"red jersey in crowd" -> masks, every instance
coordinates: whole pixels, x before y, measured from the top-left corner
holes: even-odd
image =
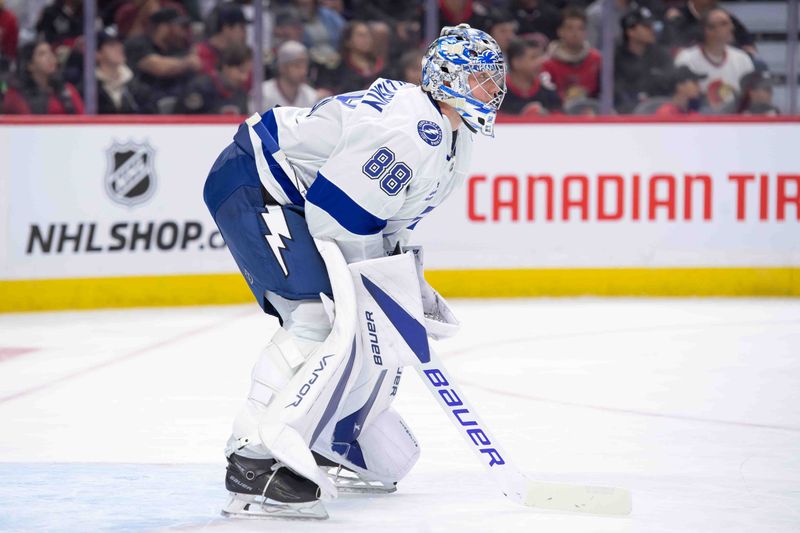
[[[18,40],[19,31],[17,19],[15,15],[11,10],[0,7],[0,56],[11,59],[15,59],[17,54]]]
[[[576,54],[568,51],[556,40],[550,50],[550,57],[543,65],[542,71],[549,73],[562,99],[566,101],[579,97],[596,97],[599,92],[599,77],[602,61],[599,51],[592,48],[586,43],[581,51]]]
[[[656,109],[654,115],[660,117],[670,117],[675,116],[696,114],[695,112],[687,109],[683,109],[672,102],[666,102]]]
[[[16,88],[10,88],[5,96],[2,107],[2,114],[51,114],[55,115],[74,114],[84,114],[84,104],[76,88],[71,83],[64,83],[60,91],[52,90],[46,93],[36,89],[23,92]]]
[[[556,112],[560,111],[562,103],[548,74],[543,73],[536,77],[530,88],[526,91],[516,86],[510,76],[506,79],[507,91],[500,111],[505,114],[519,115],[524,114],[543,114],[543,111],[550,112]]]
[[[213,46],[210,41],[206,40],[196,45],[196,52],[201,62],[202,68],[202,73],[212,77],[218,76],[218,72],[220,57],[220,51]],[[252,86],[252,71],[247,79],[245,87],[248,91]]]
[[[210,41],[204,41],[196,45],[196,52],[201,61],[202,67],[202,72],[210,76],[214,75],[217,69],[217,65],[219,60],[219,51],[211,45]]]

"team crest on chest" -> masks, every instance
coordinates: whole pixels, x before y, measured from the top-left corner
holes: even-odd
[[[418,122],[417,128],[420,136],[428,145],[437,146],[441,143],[442,137],[442,131],[439,125],[427,120],[422,120]]]

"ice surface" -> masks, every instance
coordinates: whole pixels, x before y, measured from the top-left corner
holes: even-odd
[[[369,497],[347,495],[327,505],[331,518],[328,522],[232,521],[218,516],[224,500],[222,450],[233,417],[247,389],[251,363],[277,325],[253,305],[93,312],[0,315],[0,531],[254,531],[511,532],[800,532],[800,300],[560,299],[530,300],[455,301],[464,328],[457,338],[437,344],[439,353],[503,445],[529,476],[544,480],[623,486],[633,490],[634,513],[628,518],[599,518],[537,511],[507,503],[489,483],[480,466],[412,371],[406,372],[396,404],[424,446],[419,463],[394,494]]]

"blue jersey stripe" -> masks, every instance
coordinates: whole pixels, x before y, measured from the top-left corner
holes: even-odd
[[[271,153],[273,153],[279,149],[279,137],[276,119],[273,110],[271,109],[263,114],[261,124],[265,125],[272,141],[268,147]]]
[[[263,153],[273,175],[281,188],[289,199],[296,205],[303,206],[305,202],[301,194],[281,167],[272,155],[279,150],[279,142],[277,126],[273,111],[271,110],[262,115],[262,121],[257,123],[252,127],[262,142]]]
[[[306,199],[329,214],[343,227],[352,233],[360,235],[371,235],[379,233],[386,227],[387,221],[370,213],[358,204],[343,191],[318,172],[316,180],[308,190]]]

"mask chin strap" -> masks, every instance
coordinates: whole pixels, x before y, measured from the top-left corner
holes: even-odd
[[[464,117],[459,114],[460,119],[461,117],[462,122],[468,129],[468,130],[474,134],[478,132],[478,130],[469,124]]]

